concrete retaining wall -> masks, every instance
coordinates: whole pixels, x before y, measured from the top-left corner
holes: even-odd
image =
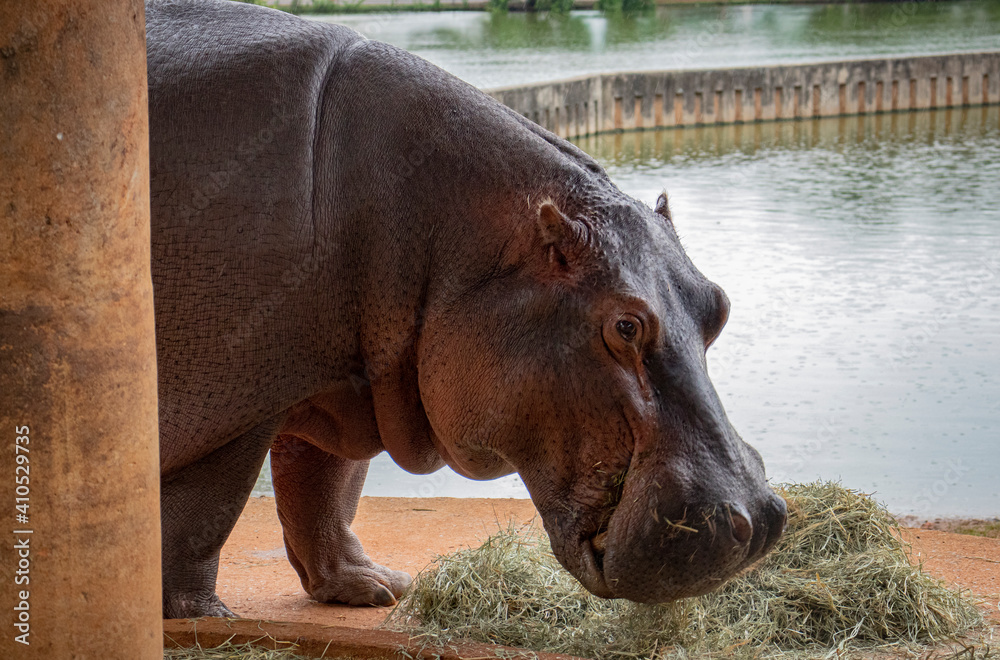
[[[544,127],[566,138],[610,131],[711,124],[722,124],[980,105],[1000,104],[1000,52],[957,54],[711,70],[690,70],[602,74],[566,80],[487,90],[496,99]]]

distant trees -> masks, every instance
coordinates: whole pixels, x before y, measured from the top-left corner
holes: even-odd
[[[614,12],[631,13],[645,10],[654,6],[654,0],[596,0],[595,8],[604,12]],[[545,12],[566,13],[574,8],[574,0],[524,0],[523,9],[528,12]],[[488,10],[505,12],[510,10],[511,0],[488,0]],[[514,7],[521,9],[521,4],[517,3]]]

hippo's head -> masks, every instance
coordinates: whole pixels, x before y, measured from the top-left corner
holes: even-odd
[[[706,371],[706,352],[727,320],[729,301],[721,289],[703,276],[688,259],[675,233],[665,195],[660,197],[654,210],[619,193],[611,200],[576,209],[570,201],[533,203],[521,228],[504,238],[501,249],[484,259],[483,276],[429,311],[419,351],[420,392],[438,450],[449,465],[471,478],[488,479],[517,469],[541,514],[558,560],[593,594],[645,602],[663,602],[708,592],[768,551],[783,531],[786,505],[767,485],[762,459],[732,428]]]

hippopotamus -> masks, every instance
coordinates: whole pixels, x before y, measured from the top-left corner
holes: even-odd
[[[276,503],[288,558],[313,600],[389,606],[406,591],[409,575],[371,562],[351,528],[370,459],[384,451],[409,473],[430,473],[446,465],[470,479],[488,480],[517,471],[533,500],[559,562],[594,595],[655,604],[708,592],[768,552],[784,528],[785,506],[766,481],[762,458],[734,431],[706,371],[706,352],[727,321],[730,304],[722,289],[701,274],[682,250],[665,194],[650,207],[622,193],[593,158],[466,83],[410,53],[343,28],[252,5],[218,0],[171,0],[147,4],[152,256],[158,367],[164,617],[233,616],[215,592],[220,550],[243,509],[269,450]]]

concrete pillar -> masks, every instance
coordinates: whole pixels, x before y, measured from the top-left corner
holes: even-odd
[[[151,280],[149,266],[148,138],[143,2],[139,1],[5,0],[0,15],[0,659],[149,659],[162,657],[155,352]]]

